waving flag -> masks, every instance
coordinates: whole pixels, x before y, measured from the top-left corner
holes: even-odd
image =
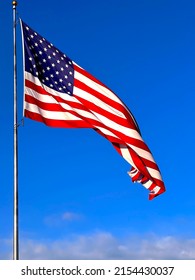
[[[161,177],[159,169],[153,158],[149,149],[142,139],[138,126],[131,112],[119,98],[106,86],[78,65],[58,49],[22,21],[21,22],[23,37],[23,44],[25,67],[24,71],[25,81],[24,115],[30,119],[42,122],[51,127],[72,128],[92,128],[111,142],[114,147],[119,153],[132,167],[129,173],[133,182],[139,182],[150,191],[149,196],[149,200],[166,191]]]

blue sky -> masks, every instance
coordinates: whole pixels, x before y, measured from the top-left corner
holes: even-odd
[[[24,119],[24,126],[19,126],[19,207],[20,259],[195,259],[195,215],[194,162],[195,78],[195,5],[194,1],[155,0],[116,0],[32,1],[20,0],[17,11],[20,17],[35,30],[46,38],[81,66],[107,85],[123,100],[133,113],[140,127],[143,138],[151,150],[160,169],[167,189],[166,193],[151,201],[148,200],[148,191],[139,184],[133,184],[127,173],[130,167],[106,139],[89,129],[54,129],[28,119]],[[1,55],[0,74],[0,136],[0,259],[12,259],[13,197],[13,69],[12,8],[11,1],[0,1],[0,51]],[[22,119],[23,81],[21,38],[20,25],[17,30],[18,88],[18,120]]]

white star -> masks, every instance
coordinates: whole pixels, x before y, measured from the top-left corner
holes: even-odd
[[[68,86],[71,86],[73,84],[69,83],[68,82]]]
[[[60,60],[57,60],[57,63],[60,63]]]
[[[29,59],[31,62],[33,60],[30,56]]]
[[[45,53],[47,50],[47,48],[44,48]]]
[[[56,75],[59,75],[59,73],[60,72],[56,71]]]
[[[56,64],[52,63],[52,67],[55,67],[55,65]]]
[[[48,59],[51,59],[51,56],[48,56]]]
[[[47,67],[48,72],[50,69],[50,67]]]

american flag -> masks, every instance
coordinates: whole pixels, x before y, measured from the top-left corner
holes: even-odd
[[[158,167],[148,147],[144,142],[141,136],[140,131],[135,119],[130,111],[124,103],[106,86],[78,65],[43,37],[33,30],[21,20],[21,24],[23,39],[25,91],[24,102],[24,115],[30,119],[42,122],[51,127],[72,128],[91,128],[109,140],[118,152],[131,166],[129,174],[133,182],[139,182],[149,190],[149,199],[152,199],[165,191],[165,187]]]

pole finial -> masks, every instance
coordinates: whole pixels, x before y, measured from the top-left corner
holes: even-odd
[[[18,1],[12,1],[13,10],[14,9],[15,9],[18,3],[16,2]]]

